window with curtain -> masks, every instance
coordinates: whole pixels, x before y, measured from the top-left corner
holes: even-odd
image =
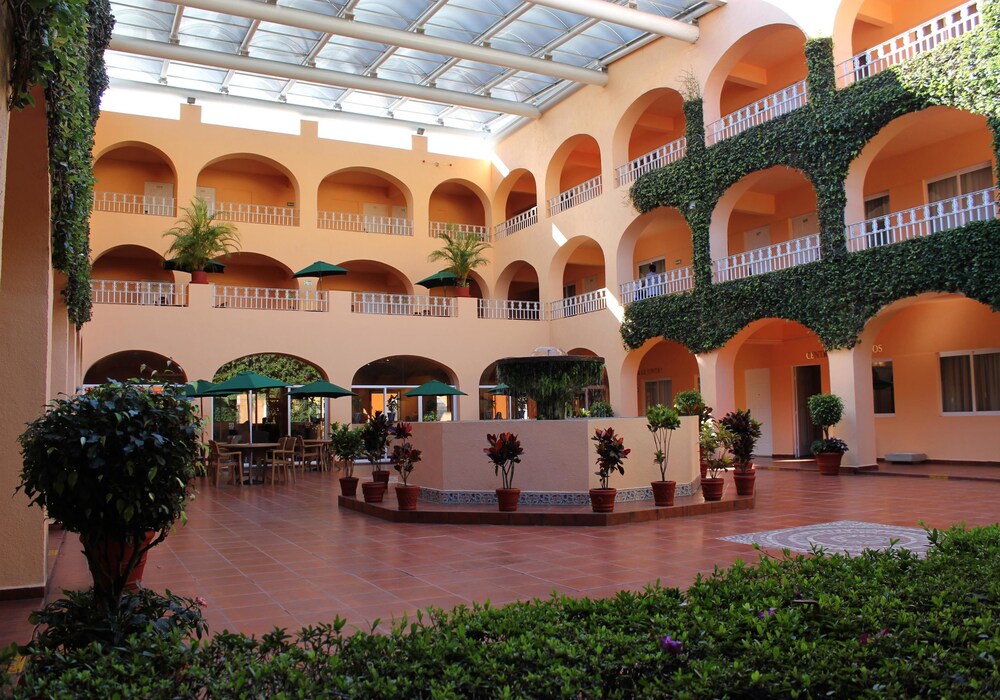
[[[973,354],[974,374],[974,388],[976,407],[976,411],[1000,411],[1000,352]]]
[[[940,364],[942,395],[942,410],[946,413],[969,412],[1000,412],[1000,351],[988,351],[973,351],[939,356]]]
[[[874,410],[875,414],[895,414],[894,393],[893,364],[891,360],[880,360],[873,362],[872,368],[873,386]]]
[[[963,195],[971,194],[991,187],[993,183],[992,166],[986,165],[966,172],[956,174],[928,183],[928,202],[933,205],[930,209],[930,216],[935,217],[931,226],[932,232],[953,228],[974,221],[992,218],[992,206],[988,198],[984,196],[976,197],[967,202],[960,202],[957,208],[968,210],[965,214],[950,216],[956,209],[954,203],[945,201]]]

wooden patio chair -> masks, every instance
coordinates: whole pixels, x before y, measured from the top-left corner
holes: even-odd
[[[229,483],[236,485],[242,485],[243,479],[243,467],[242,454],[238,451],[223,449],[215,440],[211,440],[209,444],[208,467],[208,474],[216,487],[220,487],[221,475],[223,471],[229,471]]]
[[[276,483],[277,474],[280,472],[284,482],[294,481],[295,463],[296,457],[295,438],[285,437],[279,439],[279,446],[267,452],[264,469],[266,478],[266,471],[270,469],[270,479],[272,484]]]

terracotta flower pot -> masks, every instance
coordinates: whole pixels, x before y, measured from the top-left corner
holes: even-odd
[[[121,574],[125,566],[133,554],[134,549],[131,544],[116,540],[108,540],[98,547],[95,556],[102,581],[106,584],[111,582],[113,578]],[[134,591],[138,589],[138,585],[141,581],[146,563],[147,553],[144,553],[126,580],[125,590]],[[147,547],[156,535],[156,531],[146,531],[142,544],[143,547]]]
[[[403,511],[413,511],[417,509],[417,503],[420,490],[420,486],[416,485],[410,485],[396,484],[395,489],[398,506],[398,510]]]
[[[817,466],[821,475],[839,475],[840,467],[843,456],[843,453],[835,452],[828,452],[824,453],[818,453],[814,455]]]
[[[190,274],[192,275],[191,282],[193,284],[207,284],[208,282],[207,273],[203,270],[195,271]]]
[[[617,489],[613,488],[596,488],[589,491],[593,512],[602,513],[608,513],[613,512],[614,508]]]
[[[361,482],[364,501],[367,503],[380,503],[382,502],[387,485],[381,482],[371,482]]]
[[[754,494],[756,476],[755,469],[751,468],[749,471],[743,472],[738,471],[734,472],[734,480],[737,495],[742,496],[750,496]]]
[[[700,458],[700,475],[701,479],[707,478],[708,470],[708,463],[704,458]]]
[[[701,484],[704,501],[717,501],[721,500],[723,494],[725,481],[723,478],[706,478],[701,479]]]
[[[500,512],[512,512],[517,511],[520,494],[520,488],[497,488],[496,492],[498,504],[498,508]]]
[[[466,298],[471,296],[471,286],[454,286],[456,297],[461,297]]]
[[[654,499],[654,504],[659,507],[666,507],[674,505],[674,498],[676,485],[676,481],[653,481],[651,483]]]
[[[339,480],[341,488],[341,492],[344,497],[356,498],[356,492],[359,479],[356,477],[341,477]]]
[[[388,470],[376,470],[372,472],[372,478],[373,482],[383,483],[387,485],[389,481],[390,474]]]

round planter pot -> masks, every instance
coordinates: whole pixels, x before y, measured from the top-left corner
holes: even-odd
[[[676,481],[653,481],[651,484],[655,505],[659,507],[668,507],[674,505],[674,498],[676,485]]]
[[[702,458],[700,461],[700,478],[703,479],[707,478],[708,470],[708,464],[706,460]]]
[[[133,546],[129,543],[115,540],[108,540],[98,547],[95,556],[97,560],[97,566],[102,582],[109,583],[123,571],[134,550]],[[130,591],[138,591],[138,585],[141,581],[148,552],[143,554],[136,566],[130,573],[126,581],[125,590]],[[148,547],[156,535],[156,531],[146,531],[142,544],[143,547]]]
[[[381,503],[383,499],[387,486],[381,482],[363,482],[362,485],[363,498],[366,503]]]
[[[395,489],[398,506],[398,510],[403,511],[415,511],[417,508],[417,503],[420,490],[420,486],[416,485],[408,485],[396,484]]]
[[[454,286],[456,297],[466,298],[471,296],[471,286]]]
[[[356,498],[356,492],[359,479],[356,477],[341,477],[339,480],[341,488],[341,492],[344,497]]]
[[[512,512],[517,511],[520,494],[520,488],[496,488],[496,493],[499,512]]]
[[[377,470],[372,472],[372,481],[375,482],[384,484],[388,485],[390,474],[388,470]]]
[[[192,275],[191,282],[193,284],[207,284],[208,282],[207,273],[203,270],[201,271],[195,271],[190,274]]]
[[[723,478],[702,478],[701,484],[704,501],[717,501],[721,500],[723,494],[725,481]]]
[[[839,475],[840,467],[843,456],[843,454],[838,452],[829,452],[825,453],[818,453],[814,455],[817,466],[821,475]]]
[[[613,488],[601,489],[603,488],[589,489],[589,491],[593,512],[602,513],[608,513],[613,512],[614,508],[617,489]]]
[[[755,470],[751,468],[748,472],[734,472],[734,480],[737,495],[742,496],[752,496],[754,492],[756,475]]]

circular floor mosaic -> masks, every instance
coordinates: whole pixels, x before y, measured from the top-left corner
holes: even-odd
[[[744,534],[719,538],[724,540],[749,544],[757,544],[763,547],[805,552],[811,551],[813,545],[822,547],[829,553],[845,553],[852,556],[860,554],[864,549],[887,549],[894,540],[895,546],[923,554],[929,549],[929,543],[924,529],[855,521],[835,521],[820,524]]]

